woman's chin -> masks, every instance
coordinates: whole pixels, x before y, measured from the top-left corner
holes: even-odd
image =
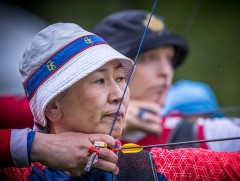
[[[112,137],[116,139],[120,137],[122,134],[122,130],[117,129],[119,130],[114,130],[112,134]]]

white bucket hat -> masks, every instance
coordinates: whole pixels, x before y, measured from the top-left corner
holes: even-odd
[[[22,59],[20,62],[20,71],[24,88],[28,99],[30,103],[30,107],[34,117],[34,130],[41,130],[45,127],[47,122],[44,113],[47,104],[56,96],[65,90],[84,77],[102,66],[108,62],[115,59],[119,59],[124,69],[126,78],[129,76],[133,63],[130,59],[121,54],[108,45],[102,38],[92,33],[86,31],[76,24],[70,23],[59,23],[48,26],[35,36],[33,41],[26,49]]]

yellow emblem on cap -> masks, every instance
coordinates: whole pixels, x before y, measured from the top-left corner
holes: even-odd
[[[94,43],[91,38],[87,37],[86,38],[85,36],[84,41],[89,44],[93,44]]]
[[[50,61],[48,63],[47,61],[47,66],[48,70],[52,71],[56,69],[56,65],[55,67],[54,62]]]
[[[164,28],[164,24],[162,20],[153,15],[149,24],[149,27],[148,28],[155,32],[161,32]],[[150,15],[149,13],[143,21],[143,25],[146,26],[147,26],[148,21],[150,17]]]

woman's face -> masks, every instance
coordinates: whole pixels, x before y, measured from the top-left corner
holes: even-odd
[[[153,101],[157,103],[162,106],[163,105],[168,88],[170,87],[172,82],[173,74],[172,60],[174,56],[174,51],[173,47],[168,46],[159,48],[147,51],[141,54],[138,59],[136,68],[132,78],[129,85],[131,92],[131,99],[144,100]]]
[[[124,71],[122,66],[119,60],[115,60],[106,64],[94,72],[90,74],[76,83],[68,89],[66,93],[61,100],[57,103],[57,107],[61,110],[62,115],[60,121],[54,126],[55,132],[60,132],[71,131],[87,133],[100,133],[109,134],[112,125],[117,111],[118,109],[119,103],[126,85]],[[130,97],[129,89],[127,89],[124,100],[120,109],[118,117],[116,121],[112,136],[116,138],[120,136],[122,132],[122,127],[124,120]]]

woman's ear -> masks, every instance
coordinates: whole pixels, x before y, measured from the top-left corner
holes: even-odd
[[[49,120],[53,122],[57,122],[57,121],[61,120],[62,116],[62,112],[60,108],[60,104],[58,104],[60,103],[56,104],[56,101],[51,102],[53,103],[48,103],[51,105],[48,105],[45,111],[45,115]]]

